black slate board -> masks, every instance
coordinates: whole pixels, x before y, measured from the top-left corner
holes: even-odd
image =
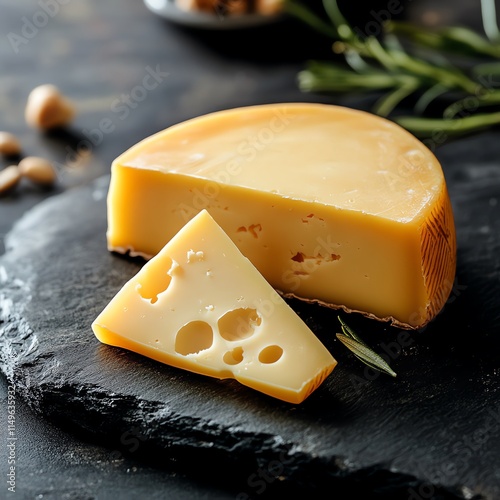
[[[1,368],[31,407],[60,425],[109,445],[115,453],[125,453],[163,467],[178,467],[232,488],[237,498],[258,498],[284,491],[315,493],[322,491],[360,493],[376,498],[497,498],[500,494],[500,404],[497,379],[499,373],[500,207],[497,202],[500,189],[500,170],[497,166],[460,163],[447,173],[456,217],[459,244],[457,281],[443,313],[423,331],[409,333],[355,315],[343,316],[372,346],[390,355],[397,380],[365,368],[334,338],[338,327],[336,311],[296,301],[288,301],[331,351],[340,363],[324,384],[300,406],[281,402],[233,382],[211,379],[166,366],[127,351],[99,344],[89,325],[116,292],[140,267],[143,262],[109,253],[105,242],[107,176],[86,187],[76,188],[47,200],[30,211],[14,228],[6,240],[7,253],[0,259],[0,328]],[[209,464],[215,465],[215,472],[207,473]]]

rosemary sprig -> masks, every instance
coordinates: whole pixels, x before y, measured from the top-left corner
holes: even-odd
[[[500,44],[494,43],[475,32],[467,28],[457,26],[445,27],[433,30],[425,29],[419,27],[412,24],[398,21],[388,21],[385,27],[386,31],[407,39],[423,48],[461,55],[476,58],[485,56],[497,58],[500,57]]]
[[[371,368],[396,378],[397,375],[383,358],[372,350],[339,316],[338,318],[341,325],[342,333],[337,333],[336,336],[357,358]]]
[[[485,36],[463,27],[455,26],[444,27],[431,32],[408,23],[390,20],[383,25],[381,36],[365,36],[351,26],[340,10],[337,0],[322,0],[324,15],[316,14],[300,0],[285,0],[285,10],[331,40],[333,52],[343,56],[344,64],[332,61],[309,61],[306,66],[297,76],[300,89],[305,92],[369,93],[383,93],[374,104],[373,112],[390,118],[401,103],[410,96],[416,96],[413,115],[397,117],[396,121],[420,138],[432,136],[436,131],[445,132],[448,138],[479,131],[499,124],[500,96],[500,84],[491,81],[492,75],[500,73],[500,31],[496,23],[495,0],[481,0],[481,9]],[[424,115],[432,102],[444,97],[452,100],[438,118]],[[455,63],[449,58],[449,54],[469,57],[468,65]],[[493,108],[485,112],[476,112],[481,108]]]

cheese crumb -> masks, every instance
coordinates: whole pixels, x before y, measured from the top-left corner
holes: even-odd
[[[195,252],[194,250],[190,249],[187,253],[187,262],[190,263],[194,261],[203,261],[205,256],[203,251],[199,251]]]

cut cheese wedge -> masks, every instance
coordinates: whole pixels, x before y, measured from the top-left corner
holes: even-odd
[[[233,378],[245,385],[279,399],[292,403],[300,403],[318,387],[336,366],[336,361],[315,335],[240,251],[209,214],[204,209],[181,229],[179,233],[122,288],[92,324],[93,331],[101,342],[133,351],[167,364],[204,375],[220,378]]]
[[[125,152],[113,162],[108,204],[108,246],[110,250],[151,258],[182,226],[202,209],[207,209],[223,229],[270,283],[283,294],[370,316],[406,328],[421,328],[433,319],[443,307],[452,288],[456,264],[456,241],[452,209],[442,168],[433,153],[422,143],[395,123],[365,112],[324,104],[287,103],[238,108],[209,114],[173,126],[146,139]]]

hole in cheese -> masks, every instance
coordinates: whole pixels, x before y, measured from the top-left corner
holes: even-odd
[[[249,232],[254,238],[258,238],[259,234],[262,230],[262,225],[260,224],[252,224],[247,227],[246,226],[242,226],[238,227],[236,231],[237,233],[242,232]]]
[[[326,263],[331,263],[340,260],[341,256],[338,254],[332,253],[324,255],[320,253],[314,256],[309,256],[299,251],[290,259],[293,261],[291,269],[293,275],[298,277],[302,280],[308,279],[313,273],[317,271],[318,267]]]
[[[262,228],[261,224],[251,224],[248,229],[254,238],[258,238],[258,232],[262,232]]]
[[[238,347],[226,352],[223,357],[224,364],[225,363],[229,365],[235,365],[239,363],[243,360],[243,351],[242,347]]]
[[[320,217],[318,217],[313,213],[311,213],[306,216],[306,217],[301,219],[302,223],[308,224],[310,222],[314,219],[314,220],[319,221],[324,223],[324,219]]]
[[[178,267],[178,264],[173,262],[171,258],[164,261],[150,261],[145,268],[141,281],[137,285],[136,289],[142,298],[150,301],[152,305],[157,302],[159,294],[167,290],[170,284],[172,278],[170,274],[170,271]]]
[[[262,363],[267,364],[271,364],[276,362],[280,359],[283,354],[283,350],[280,346],[276,345],[270,345],[263,349],[259,354],[258,360]]]
[[[303,262],[304,260],[304,254],[302,252],[298,252],[290,259],[296,262]]]
[[[249,338],[254,334],[255,328],[261,325],[262,319],[255,308],[237,308],[226,313],[218,320],[218,326],[219,332],[222,338],[228,341],[235,341]]]
[[[292,261],[300,263],[308,261],[314,265],[319,265],[324,262],[331,262],[339,260],[342,257],[338,254],[332,253],[325,256],[320,253],[315,256],[307,256],[301,252],[297,252],[291,259]]]
[[[182,327],[177,333],[175,341],[175,351],[182,355],[196,354],[211,347],[213,343],[213,331],[210,325],[203,321],[191,321]]]

